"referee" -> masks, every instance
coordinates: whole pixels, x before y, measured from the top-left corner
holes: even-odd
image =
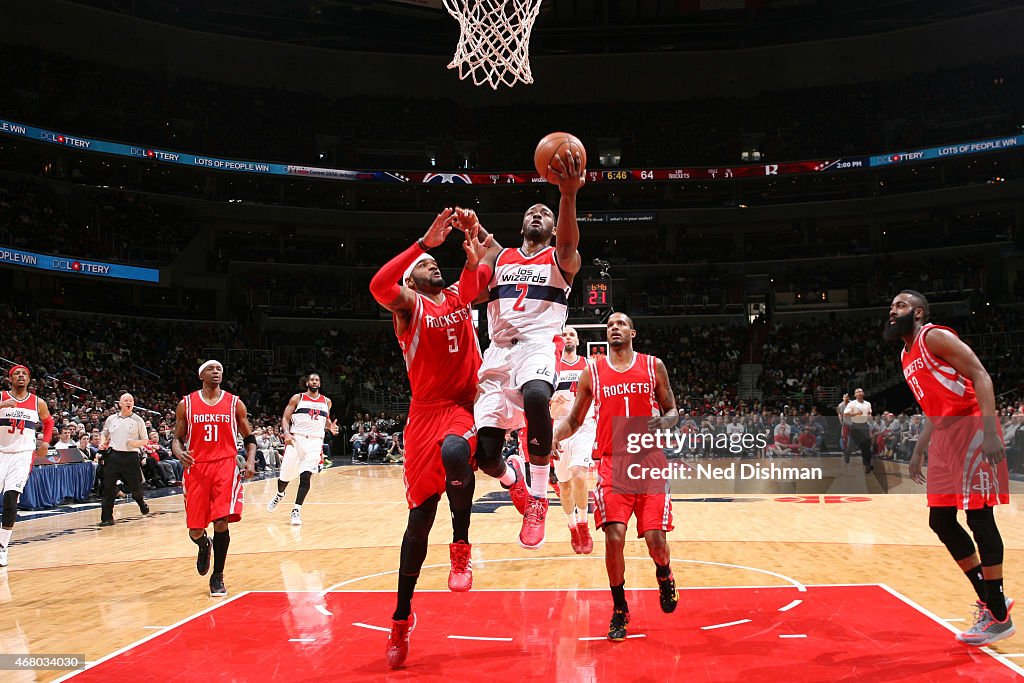
[[[143,495],[140,456],[140,448],[149,443],[145,422],[138,416],[133,414],[134,399],[131,394],[125,393],[117,400],[121,411],[108,417],[103,427],[101,451],[109,448],[104,469],[101,520],[98,526],[110,526],[114,524],[113,511],[117,480],[121,480],[132,495],[144,515],[150,512]]]

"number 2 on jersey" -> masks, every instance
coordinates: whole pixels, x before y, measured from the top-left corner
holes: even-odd
[[[513,307],[513,311],[524,311],[523,301],[527,295],[530,286],[526,284],[517,284],[516,288],[519,293],[519,295]]]

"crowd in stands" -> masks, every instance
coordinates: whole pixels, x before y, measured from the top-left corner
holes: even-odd
[[[316,135],[338,137],[335,163],[350,167],[430,168],[430,153],[440,168],[529,169],[535,141],[549,131],[534,115],[534,104],[476,107],[454,101],[363,96],[333,99],[318,94],[239,86],[187,78],[170,81],[162,74],[84,61],[32,48],[2,46],[0,56],[6,66],[0,77],[0,115],[65,131],[205,154],[300,163],[323,163]],[[1007,133],[1019,120],[1024,94],[1019,86],[1024,70],[1016,60],[910,75],[893,81],[762,92],[750,97],[644,102],[603,101],[599,104],[564,105],[545,103],[547,120],[572,121],[582,139],[621,138],[624,166],[713,165],[737,161],[744,142],[754,136],[765,159],[778,161],[880,152],[892,145],[904,148]],[[373,151],[372,141],[409,142],[418,153],[401,157]],[[455,143],[465,139],[479,142],[467,151]]]
[[[74,257],[140,263],[168,264],[200,229],[199,219],[190,210],[158,202],[139,194],[101,190],[61,183],[44,183],[22,176],[4,176],[0,178],[0,245],[20,249]]]

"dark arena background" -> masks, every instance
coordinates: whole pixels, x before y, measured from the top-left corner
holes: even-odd
[[[909,288],[927,297],[931,322],[954,329],[988,374],[1009,479],[1010,503],[996,506],[1002,561],[982,551],[982,592],[1004,578],[1007,606],[1024,589],[1024,216],[1024,5],[1013,0],[168,0],[11,0],[0,7],[0,355],[4,391],[19,392],[17,364],[55,423],[18,497],[9,442],[26,419],[0,409],[0,471],[6,473],[0,576],[0,680],[273,681],[1007,681],[1024,679],[1024,635],[965,645],[956,636],[992,615],[929,524],[928,500],[910,462],[926,419],[903,377],[899,343],[883,339],[894,295]],[[411,389],[390,313],[371,296],[370,280],[384,264],[417,241],[445,207],[467,207],[506,248],[519,246],[526,208],[541,202],[559,213],[559,187],[537,176],[532,157],[537,141],[552,131],[570,131],[586,146],[588,162],[576,203],[581,264],[566,302],[583,357],[610,354],[606,326],[616,311],[632,317],[636,351],[664,361],[686,444],[666,449],[675,527],[667,536],[679,598],[675,613],[663,613],[647,545],[627,530],[623,554],[631,620],[623,642],[610,642],[606,535],[590,524],[595,550],[579,552],[573,519],[596,512],[597,467],[584,473],[591,499],[567,525],[554,487],[543,549],[527,550],[516,539],[522,520],[504,486],[479,470],[472,502],[472,592],[449,592],[448,501],[443,494],[413,601],[417,622],[401,667],[386,661],[407,519],[405,452]],[[180,399],[202,387],[196,368],[211,359],[223,366],[223,387],[244,402],[258,451],[223,574],[228,596],[211,596],[187,530],[182,482],[190,477],[172,445]],[[532,83],[477,85],[447,67],[464,31],[445,8],[478,4],[538,9],[528,44]],[[318,374],[339,434],[328,434],[299,519],[289,514],[298,480],[268,512],[282,476],[282,415],[311,372]],[[132,476],[116,473],[106,433],[126,391],[152,439],[140,451],[143,503],[133,501]],[[859,388],[870,405],[864,461],[841,412]],[[432,253],[448,283],[457,281],[466,258],[459,231]],[[115,499],[112,525],[101,524],[104,470]],[[487,306],[473,308],[482,349],[489,346]],[[503,455],[517,457],[527,436],[510,435]]]

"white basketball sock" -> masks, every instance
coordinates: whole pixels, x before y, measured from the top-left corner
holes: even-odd
[[[530,494],[536,498],[545,498],[547,494],[547,489],[549,485],[550,465],[535,465],[531,463],[529,466],[530,470],[530,482],[529,486]]]
[[[6,549],[8,546],[13,533],[13,529],[4,529],[0,528],[0,548]]]
[[[504,474],[498,479],[501,484],[507,487],[510,487],[516,483],[517,479],[516,474],[514,469],[506,464]]]

